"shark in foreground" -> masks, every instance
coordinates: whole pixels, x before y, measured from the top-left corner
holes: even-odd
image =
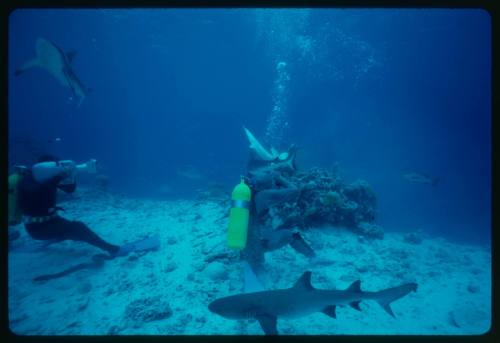
[[[36,42],[36,57],[33,59],[27,62],[20,68],[15,71],[15,75],[17,76],[30,69],[38,67],[46,70],[60,82],[64,86],[70,88],[75,98],[78,97],[79,101],[78,105],[82,105],[81,104],[88,94],[89,90],[81,82],[76,75],[71,65],[75,52],[64,53],[63,50],[58,47],[53,43],[43,38],[38,38]]]
[[[408,283],[376,292],[365,292],[360,290],[360,281],[355,281],[345,290],[323,290],[314,288],[311,284],[311,272],[307,270],[292,287],[287,289],[269,290],[238,294],[218,299],[209,304],[208,308],[212,312],[229,319],[246,319],[253,318],[257,319],[266,335],[277,335],[277,318],[292,318],[304,316],[316,312],[321,312],[336,319],[336,307],[348,305],[360,311],[359,302],[365,300],[375,300],[391,316],[395,316],[389,304],[417,289],[417,283]]]

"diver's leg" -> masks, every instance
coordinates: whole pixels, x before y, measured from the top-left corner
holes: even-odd
[[[60,229],[58,225],[54,225],[56,218],[44,223],[35,223],[25,224],[25,228],[30,237],[36,240],[51,241],[58,240],[62,240],[61,235]]]
[[[118,245],[114,245],[109,243],[105,241],[83,223],[78,221],[71,221],[71,226],[72,230],[70,239],[79,241],[83,241],[90,244],[95,246],[112,254],[118,252],[120,248]]]
[[[263,270],[264,259],[264,255],[263,251],[259,251],[256,249],[248,249],[248,248],[243,251],[241,256],[243,260],[247,261],[251,267],[257,275],[261,275]]]
[[[241,258],[249,263],[254,272],[259,275],[263,269],[263,265],[265,261],[264,254],[264,250],[261,242],[261,238],[260,231],[261,229],[256,220],[251,218],[248,229],[247,238],[247,242],[246,246],[241,253]]]
[[[70,221],[64,218],[58,217],[54,225],[59,228],[60,236],[64,239],[85,242],[108,252],[111,254],[115,253],[119,250],[119,246],[111,244],[105,241],[101,238],[83,223],[79,221]]]

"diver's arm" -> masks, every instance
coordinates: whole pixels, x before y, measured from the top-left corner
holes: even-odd
[[[66,193],[73,193],[76,189],[76,173],[89,173],[93,174],[96,173],[96,159],[92,159],[87,162],[78,165],[74,162],[70,160],[61,161],[60,163],[64,166],[64,172],[62,175],[62,177],[57,184],[58,188]],[[65,182],[61,181],[65,180]],[[63,182],[60,184],[58,183]]]
[[[58,182],[57,188],[61,190],[66,193],[73,193],[76,188],[76,174],[79,168],[72,160],[66,160],[60,162],[64,169],[63,177],[59,183]]]
[[[67,169],[61,166],[55,162],[50,162],[46,163],[40,163],[34,166],[33,171],[34,178],[38,183],[47,185],[58,186],[60,182],[67,178],[71,172]]]
[[[276,178],[276,184],[279,185],[284,186],[284,188],[288,188],[297,189],[299,188],[294,184],[291,182],[287,180],[282,176],[281,175],[277,175]]]

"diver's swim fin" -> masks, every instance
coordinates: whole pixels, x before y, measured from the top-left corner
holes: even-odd
[[[160,241],[158,237],[154,236],[155,237],[150,237],[138,240],[133,242],[127,243],[121,246],[119,251],[112,256],[116,257],[125,256],[132,252],[137,251],[154,251],[159,250],[160,246]]]

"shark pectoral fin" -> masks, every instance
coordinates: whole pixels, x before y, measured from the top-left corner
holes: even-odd
[[[67,52],[66,51],[66,56],[68,60],[69,63],[73,63],[71,62],[73,61],[75,56],[76,56],[77,51],[75,50],[71,50]]]
[[[276,335],[278,334],[277,329],[277,318],[278,317],[267,314],[260,314],[256,316],[257,321],[258,320],[261,327],[267,336],[268,335]]]
[[[395,318],[395,315],[391,308],[389,303],[385,303],[378,301],[380,302],[378,302],[383,309],[390,315],[394,318]]]
[[[328,306],[324,309],[321,312],[332,318],[336,318],[336,314],[335,309],[336,311],[336,306],[334,305],[330,305],[332,306]]]
[[[17,76],[25,72],[25,71],[35,67],[39,67],[40,65],[39,60],[36,58],[27,62],[22,66],[20,68],[16,69],[14,75]]]
[[[356,302],[351,302],[349,305],[353,308],[359,311],[361,311],[361,309],[359,305],[360,303],[360,301],[354,301]]]

